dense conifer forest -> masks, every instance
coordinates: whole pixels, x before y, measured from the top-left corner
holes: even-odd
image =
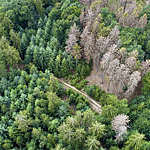
[[[0,150],[150,150],[150,0],[0,0]],[[98,111],[92,106],[89,97],[98,105]],[[63,84],[70,85],[71,89]]]

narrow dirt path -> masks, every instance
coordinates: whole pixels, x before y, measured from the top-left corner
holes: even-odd
[[[58,81],[62,83],[66,88],[70,88],[77,92],[78,93],[82,95],[88,99],[91,107],[94,111],[100,114],[102,112],[101,105],[93,99],[90,97],[85,93],[81,91],[67,83],[62,80],[55,77]]]

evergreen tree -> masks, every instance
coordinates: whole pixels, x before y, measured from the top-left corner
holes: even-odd
[[[132,150],[130,149],[137,150],[141,150],[142,148],[143,143],[144,145],[144,138],[145,136],[144,135],[137,132],[134,133],[129,136],[128,142],[127,140],[125,149],[128,150]]]
[[[11,67],[16,64],[21,60],[19,54],[19,53],[12,45],[11,47],[8,41],[7,41],[5,37],[2,37],[0,40],[0,54],[1,52],[0,58],[2,62],[3,60],[3,63],[1,63],[7,67],[8,70],[10,66]]]

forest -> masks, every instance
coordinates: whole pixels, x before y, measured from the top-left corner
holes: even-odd
[[[150,150],[150,0],[0,0],[0,150]],[[91,104],[89,98],[91,98],[96,104],[100,106],[98,112]],[[71,88],[66,87],[63,83],[69,84]]]

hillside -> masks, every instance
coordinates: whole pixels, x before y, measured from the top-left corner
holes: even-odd
[[[0,150],[150,150],[150,64],[150,0],[0,0]]]

